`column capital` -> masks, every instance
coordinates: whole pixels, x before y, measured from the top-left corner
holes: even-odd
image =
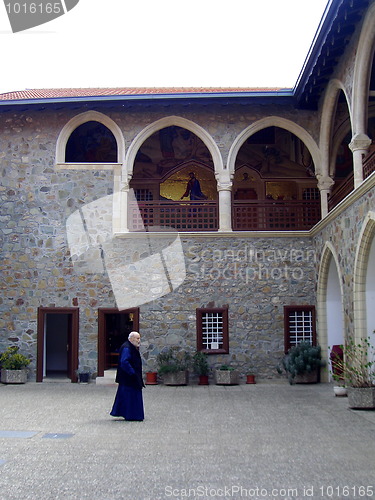
[[[317,187],[318,187],[320,191],[325,190],[331,190],[332,187],[335,183],[335,181],[330,177],[326,175],[322,175],[318,174],[316,176],[318,180],[318,182]]]
[[[232,183],[230,182],[218,182],[217,186],[217,190],[220,191],[231,191],[232,189]]]
[[[355,134],[352,138],[351,142],[349,143],[349,147],[353,153],[356,151],[360,150],[365,151],[368,149],[372,142],[372,140],[365,134],[359,133],[361,134]]]

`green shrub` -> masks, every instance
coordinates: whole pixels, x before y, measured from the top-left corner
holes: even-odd
[[[343,358],[336,357],[332,359],[332,362],[341,374],[331,373],[334,380],[340,383],[344,382],[346,386],[355,387],[373,387],[375,384],[375,348],[370,341],[370,336],[358,342],[351,338],[349,338],[345,345],[341,345],[343,353]]]
[[[12,346],[7,348],[7,349],[0,357],[0,364],[2,369],[11,370],[20,370],[27,367],[30,364],[31,360],[22,354],[18,353],[19,348],[16,346]]]
[[[325,364],[321,359],[321,347],[312,345],[308,342],[302,342],[290,348],[288,352],[281,361],[281,366],[278,367],[278,372],[281,373],[283,368],[287,375],[290,384],[293,384],[295,376],[310,373],[324,366]]]
[[[171,347],[161,352],[157,357],[158,369],[158,374],[161,375],[168,373],[174,373],[187,370],[189,368],[191,361],[191,357],[190,353],[182,350],[180,350],[176,347]]]
[[[198,351],[194,354],[193,359],[193,369],[196,374],[200,376],[205,376],[209,374],[209,368],[210,370],[209,364],[207,360],[207,355],[200,351]]]

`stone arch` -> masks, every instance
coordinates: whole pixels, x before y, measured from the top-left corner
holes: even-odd
[[[327,363],[329,362],[329,313],[327,305],[329,282],[329,277],[331,266],[335,265],[337,273],[340,290],[340,296],[341,306],[340,311],[342,328],[344,324],[343,295],[343,286],[342,275],[337,254],[331,242],[327,241],[323,249],[318,273],[317,290],[317,310],[319,343],[322,349],[322,355]],[[328,382],[328,372],[326,375]]]
[[[132,178],[134,165],[137,152],[144,142],[147,139],[156,132],[164,128],[175,125],[187,129],[199,137],[208,149],[212,157],[214,166],[215,175],[218,176],[224,171],[222,157],[217,145],[213,139],[204,128],[189,120],[178,116],[169,116],[154,122],[143,129],[135,138],[129,148],[126,157],[125,170],[123,174],[127,176],[127,182]]]
[[[375,237],[375,212],[371,211],[367,215],[365,219],[359,236],[354,265],[353,282],[353,305],[354,327],[354,334],[356,341],[365,338],[369,335],[369,327],[367,323],[366,293],[368,284],[367,281],[367,274],[369,266],[369,260],[371,247]]]
[[[269,116],[255,122],[242,131],[237,137],[230,148],[228,156],[228,170],[231,176],[233,176],[235,171],[235,161],[241,147],[247,138],[261,130],[268,127],[275,126],[287,130],[295,135],[306,145],[313,159],[317,175],[320,171],[321,157],[319,149],[316,143],[310,134],[300,126],[293,122],[284,118],[276,116]]]
[[[58,137],[56,147],[56,165],[65,164],[65,150],[67,142],[71,134],[76,128],[84,123],[91,121],[99,122],[108,128],[113,134],[117,143],[117,163],[123,164],[125,155],[125,144],[123,135],[117,124],[105,114],[90,110],[75,116],[70,121],[65,124]]]
[[[322,157],[322,167],[321,176],[328,177],[332,173],[331,170],[332,161],[336,156],[339,145],[345,135],[344,132],[341,138],[334,146],[332,143],[332,131],[340,90],[344,93],[348,105],[349,115],[350,117],[350,109],[348,96],[345,88],[341,81],[336,79],[334,79],[329,82],[325,95],[322,109],[322,113],[319,145]]]
[[[357,47],[353,81],[353,97],[352,104],[353,126],[353,135],[360,134],[367,134],[367,109],[370,75],[375,45],[375,33],[374,29],[375,19],[375,3],[369,7],[365,17]]]

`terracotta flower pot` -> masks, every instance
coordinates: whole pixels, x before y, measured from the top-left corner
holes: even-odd
[[[199,377],[199,381],[198,385],[209,385],[209,379],[208,375],[200,375]]]
[[[147,372],[146,375],[146,385],[157,385],[157,372]]]

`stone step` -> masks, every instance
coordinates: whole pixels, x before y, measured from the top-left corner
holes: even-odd
[[[103,377],[96,377],[96,384],[98,385],[117,386],[117,384],[115,381],[116,373],[116,369],[111,369],[113,370],[106,370]]]

